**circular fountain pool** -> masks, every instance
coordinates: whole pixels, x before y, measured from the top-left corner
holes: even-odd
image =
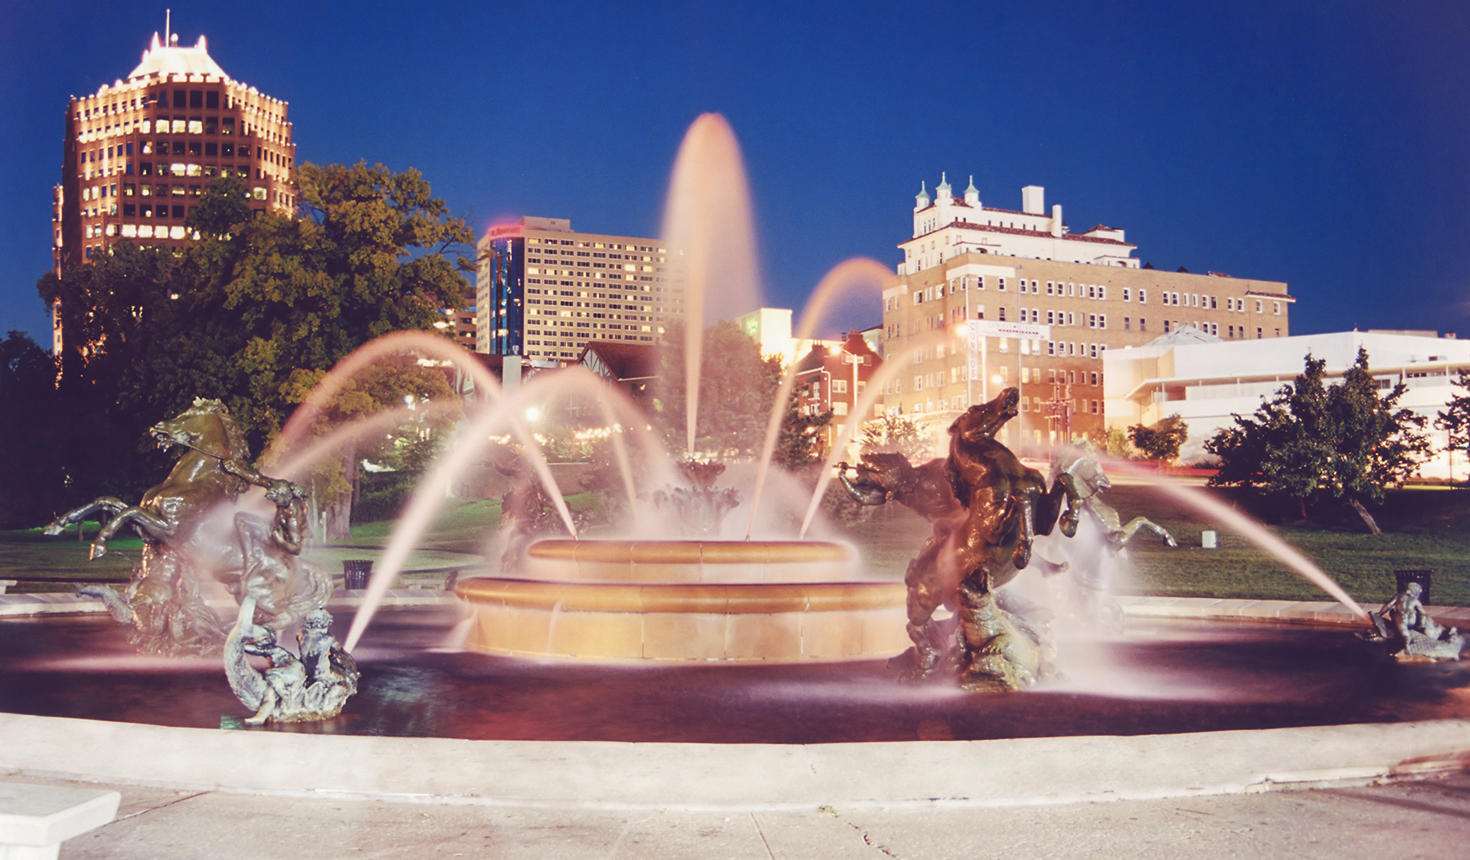
[[[905,589],[902,583],[852,581],[857,554],[847,545],[815,541],[657,541],[545,540],[530,546],[521,570],[525,578],[476,578],[460,581],[455,590],[473,612],[465,647],[489,654],[605,660],[784,662],[885,658],[903,651],[909,644],[905,629]]]
[[[494,740],[794,744],[1156,734],[1348,724],[1394,723],[1463,717],[1470,670],[1458,663],[1400,665],[1341,629],[1240,623],[1130,620],[1128,635],[1086,642],[1092,665],[1069,669],[1067,679],[1014,695],[966,694],[945,683],[915,687],[900,685],[885,660],[756,664],[646,663],[635,665],[524,659],[442,650],[446,631],[459,616],[454,607],[384,611],[357,656],[364,670],[361,691],[333,721],[269,726],[251,731]],[[248,715],[230,692],[217,661],[142,657],[132,651],[121,628],[105,616],[0,620],[0,709],[12,713],[194,728],[216,728],[223,718]]]

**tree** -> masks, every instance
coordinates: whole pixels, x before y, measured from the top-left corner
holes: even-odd
[[[1134,425],[1127,430],[1129,441],[1144,454],[1144,458],[1151,461],[1170,462],[1177,460],[1182,445],[1188,437],[1188,427],[1176,413],[1163,419],[1150,426]]]
[[[1206,443],[1206,450],[1221,459],[1220,471],[1210,482],[1212,486],[1246,486],[1296,500],[1305,518],[1307,502],[1321,496],[1343,501],[1359,515],[1372,535],[1382,533],[1363,503],[1380,504],[1387,486],[1400,484],[1413,473],[1430,447],[1421,429],[1426,419],[1396,405],[1407,389],[1402,382],[1383,395],[1371,372],[1367,351],[1360,348],[1353,366],[1346,371],[1340,384],[1324,385],[1325,361],[1306,356],[1304,372],[1258,408],[1253,418],[1234,415],[1235,427],[1225,428]]]
[[[1438,412],[1435,421],[1435,426],[1448,432],[1447,444],[1444,450],[1448,452],[1460,451],[1470,453],[1470,372],[1462,368],[1459,373],[1459,379],[1452,384],[1463,392],[1454,394],[1448,404],[1446,410]]]
[[[719,321],[704,331],[701,358],[700,400],[696,420],[696,450],[724,457],[752,457],[759,454],[782,373],[780,357],[762,358],[758,344],[729,321]],[[660,357],[660,384],[653,405],[655,423],[664,436],[671,451],[685,451],[687,431],[683,325],[676,323],[668,327]]]
[[[132,483],[129,487],[87,487],[83,495],[134,495],[151,484],[119,480],[120,472],[139,460],[123,451],[90,454],[121,442],[131,448],[143,429],[204,395],[225,401],[246,432],[252,451],[261,452],[331,366],[370,339],[397,329],[439,329],[462,303],[468,283],[462,273],[472,267],[463,254],[473,235],[462,220],[451,217],[417,170],[394,174],[382,167],[302,165],[297,171],[303,217],[267,212],[251,219],[242,205],[243,185],[225,178],[210,185],[189,223],[199,237],[181,252],[119,243],[89,265],[42,278],[37,288],[45,302],[57,302],[67,349],[62,357],[62,389],[92,444],[67,443],[78,463],[68,476],[107,474],[102,483]],[[156,479],[157,465],[146,470]]]
[[[29,527],[48,520],[64,509],[64,468],[54,444],[58,402],[55,386],[56,366],[50,354],[22,332],[12,330],[0,344],[0,446],[0,528]]]
[[[912,462],[927,457],[930,451],[930,444],[916,423],[911,419],[898,414],[885,412],[882,417],[864,424],[862,432],[862,453],[899,453]]]

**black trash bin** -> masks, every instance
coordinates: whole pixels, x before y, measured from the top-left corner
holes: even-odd
[[[1431,604],[1430,591],[1434,569],[1406,569],[1393,571],[1396,580],[1397,592],[1402,593],[1409,582],[1417,582],[1421,587],[1420,602],[1424,605]]]
[[[344,587],[349,590],[361,590],[366,589],[372,568],[372,560],[343,560],[343,573]]]

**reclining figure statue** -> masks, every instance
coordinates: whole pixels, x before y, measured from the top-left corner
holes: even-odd
[[[1373,629],[1356,634],[1363,640],[1384,644],[1390,655],[1400,660],[1458,660],[1464,645],[1463,635],[1455,628],[1440,625],[1425,611],[1420,600],[1422,586],[1417,582],[1410,581],[1378,611],[1369,613]]]

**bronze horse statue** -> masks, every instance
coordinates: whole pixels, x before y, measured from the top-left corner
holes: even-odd
[[[262,530],[249,528],[233,514],[237,498],[252,484],[274,490],[277,496],[295,500],[298,494],[280,491],[291,484],[266,477],[248,465],[248,448],[241,430],[221,402],[197,398],[189,409],[150,428],[149,434],[162,449],[178,449],[180,456],[164,481],[148,490],[136,506],[114,497],[100,497],[59,517],[45,529],[50,536],[101,511],[111,515],[91,545],[92,560],[106,554],[108,542],[125,528],[131,528],[144,539],[143,554],[123,601],[108,589],[88,591],[106,600],[115,617],[134,626],[130,636],[139,650],[156,653],[217,654],[224,642],[225,627],[199,594],[199,582],[205,574],[229,586],[238,601],[249,592],[258,595],[257,620],[285,627],[324,604],[330,593],[330,581],[295,557],[301,542],[267,541],[265,548],[246,545],[245,534],[258,537]]]
[[[1033,539],[1052,532],[1068,494],[1064,483],[1055,480],[1049,490],[1043,474],[1022,464],[1012,451],[994,439],[997,430],[1018,414],[1019,390],[1010,387],[989,403],[972,406],[950,426],[951,445],[945,473],[966,516],[957,533],[953,557],[959,578],[960,685],[971,690],[1014,690],[1027,688],[1050,673],[1054,647],[1049,631],[1049,614],[1044,610],[1012,613],[999,601],[995,592],[1030,564]]]

